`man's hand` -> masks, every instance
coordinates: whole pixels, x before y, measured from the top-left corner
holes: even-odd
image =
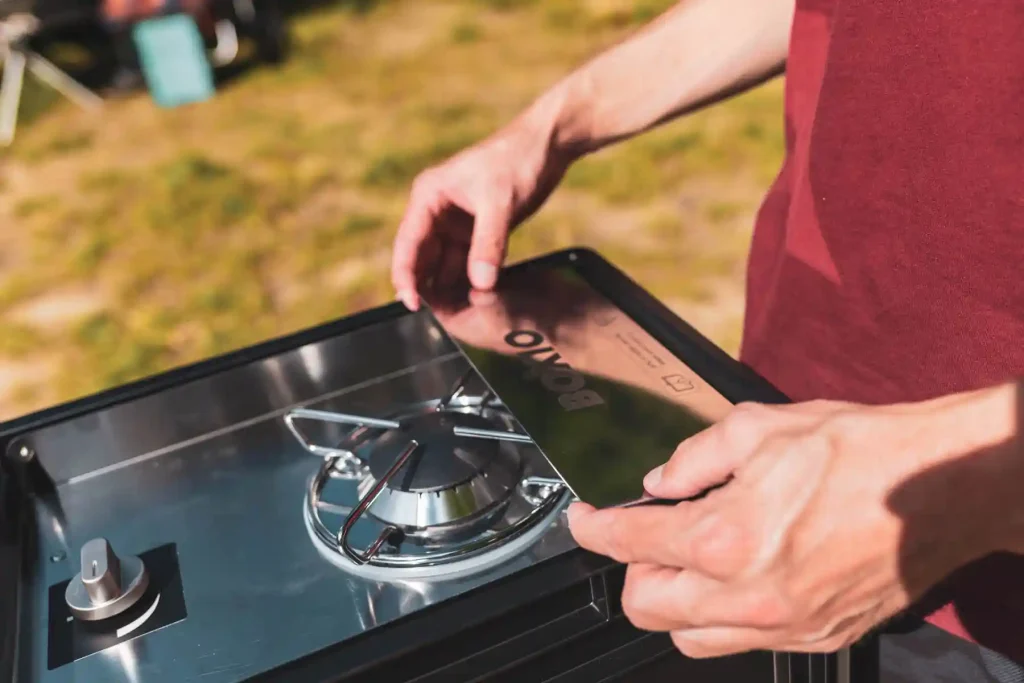
[[[436,279],[435,285],[445,287],[467,277],[475,288],[486,292],[493,288],[504,260],[510,231],[543,203],[560,181],[571,160],[549,145],[550,133],[540,108],[528,113],[492,137],[419,176],[416,180],[394,244],[392,263],[392,280],[399,297],[408,308],[415,310],[420,305],[420,289]]]
[[[581,546],[629,564],[623,598],[625,614],[640,629],[670,632],[679,650],[692,657],[710,657],[754,650],[814,652],[835,651],[853,643],[878,623],[900,611],[958,566],[1014,543],[1004,520],[1010,517],[1006,501],[1020,498],[1006,482],[1017,478],[1019,454],[1014,446],[1016,394],[1011,386],[914,405],[876,407],[824,402],[775,407],[742,404],[721,422],[680,445],[668,463],[649,474],[644,484],[651,495],[682,500],[732,476],[727,485],[700,500],[667,507],[597,510],[578,503],[570,512],[570,526]]]
[[[749,88],[782,72],[794,9],[794,0],[691,0],[676,4],[631,37],[594,58],[541,95],[525,112],[495,135],[417,177],[394,244],[392,280],[400,299],[411,309],[419,308],[420,288],[432,282],[443,287],[467,276],[475,289],[492,290],[503,261],[510,230],[540,208],[575,159],[651,129],[695,109]]]

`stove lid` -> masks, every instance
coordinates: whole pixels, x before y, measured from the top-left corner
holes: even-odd
[[[486,293],[460,288],[422,293],[433,317],[534,441],[575,495],[581,500],[599,507],[625,504],[644,497],[643,476],[669,458],[678,444],[722,417],[733,403],[714,387],[726,372],[704,362],[701,374],[661,343],[626,310],[631,307],[628,297],[609,298],[609,278],[626,278],[612,269],[602,270],[599,283],[593,269],[580,267],[581,258],[573,251],[563,259],[546,259],[505,270],[496,291]]]

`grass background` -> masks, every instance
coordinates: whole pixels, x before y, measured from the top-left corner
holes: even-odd
[[[83,113],[30,82],[20,135],[0,160],[0,420],[391,301],[388,270],[390,242],[416,172],[490,133],[559,77],[671,5],[671,0],[395,0],[384,2],[342,2],[301,14],[293,20],[294,53],[282,67],[252,70],[229,84],[211,102],[171,111],[158,110],[145,95],[109,101],[100,115]],[[781,82],[775,83],[592,157],[575,166],[547,206],[512,238],[513,260],[576,244],[595,247],[729,352],[737,351],[743,302],[743,272],[754,213],[782,158]]]

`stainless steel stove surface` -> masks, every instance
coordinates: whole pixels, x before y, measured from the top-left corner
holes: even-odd
[[[562,489],[545,485],[554,476],[534,446],[524,443],[428,433],[422,422],[443,415],[435,407],[468,372],[468,363],[441,340],[425,316],[409,316],[309,346],[270,360],[36,434],[32,444],[45,464],[48,455],[73,447],[75,456],[53,465],[67,526],[62,536],[50,527],[41,538],[36,557],[40,571],[24,597],[31,611],[31,680],[235,683],[365,632],[573,548],[561,514],[568,499]],[[93,538],[106,538],[116,554],[133,555],[173,543],[187,600],[187,618],[147,635],[142,653],[125,646],[52,669],[48,660],[47,615],[54,613],[50,588],[80,570],[77,549]],[[453,450],[426,454],[417,468],[391,478],[399,483],[354,524],[348,543],[364,554],[388,521],[401,523],[406,538],[396,547],[387,539],[377,558],[361,565],[339,552],[333,537],[327,543],[311,530],[310,510],[315,508],[334,537],[365,491],[358,485],[378,482],[404,445],[385,430],[366,461],[365,470],[351,478],[342,471],[343,455],[315,455],[288,429],[289,416],[300,436],[337,445],[363,420],[348,417],[349,425],[319,421],[317,413],[294,412],[295,407],[340,414],[394,418],[396,410],[425,403],[430,406],[409,434],[424,440],[424,448]],[[458,539],[416,543],[414,526],[434,527],[446,514],[475,516],[479,502],[485,514]],[[539,517],[488,552],[486,536],[539,509]],[[482,546],[477,553],[427,565],[425,558],[468,546],[469,538]],[[468,455],[475,446],[489,456],[502,452],[508,459],[490,472]],[[477,416],[462,390],[449,407],[453,414]],[[327,472],[319,503],[311,509],[309,495],[323,471]],[[475,490],[473,478],[494,482],[492,489]],[[439,454],[454,458],[447,462],[428,461]]]
[[[244,681],[540,681],[553,682],[635,680],[647,661],[651,675],[703,680],[787,681],[790,673],[825,662],[759,653],[710,663],[690,661],[675,652],[667,636],[640,633],[626,622],[619,604],[624,568],[578,550],[565,524],[571,493],[499,398],[493,394],[428,312],[409,313],[395,304],[0,426],[0,678],[23,683],[237,683]],[[626,280],[609,266],[597,264],[591,281]]]

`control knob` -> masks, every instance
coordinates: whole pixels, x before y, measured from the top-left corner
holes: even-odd
[[[81,549],[81,572],[73,578],[66,589],[65,598],[70,611],[75,618],[86,621],[99,621],[121,614],[137,603],[147,590],[149,583],[148,573],[141,559],[133,556],[118,557],[107,540],[100,538],[88,541]]]

